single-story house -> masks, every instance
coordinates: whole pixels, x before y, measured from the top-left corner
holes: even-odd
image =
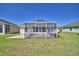
[[[38,38],[36,37],[42,38],[40,37],[45,38],[56,38],[58,34],[58,32],[57,23],[54,23],[48,22],[43,19],[38,19],[34,21],[29,23],[24,23],[20,28],[20,33],[23,38]]]
[[[67,32],[79,32],[79,21],[75,21],[77,22],[73,22],[65,25],[61,27],[62,29],[62,31]]]
[[[19,28],[16,24],[6,21],[2,19],[0,19],[0,34],[4,34],[11,33],[19,32]]]

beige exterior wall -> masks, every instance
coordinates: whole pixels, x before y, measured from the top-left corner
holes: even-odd
[[[20,32],[20,28],[19,27],[14,25],[10,25],[10,33]]]
[[[1,34],[6,34],[5,31],[5,25],[10,25],[10,32],[9,33],[19,32],[20,30],[20,28],[16,25],[11,23],[7,23],[7,20],[6,22],[4,21],[0,21],[0,25],[2,25],[3,31],[4,32],[0,33]]]
[[[19,27],[14,25],[10,25],[10,32],[8,33],[13,33],[21,31],[20,30],[20,28]],[[3,23],[2,27],[3,25],[3,32],[1,33],[0,34],[6,34],[5,31],[5,25]]]

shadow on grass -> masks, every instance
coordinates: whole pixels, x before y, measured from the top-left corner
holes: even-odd
[[[76,34],[79,36],[79,33]]]

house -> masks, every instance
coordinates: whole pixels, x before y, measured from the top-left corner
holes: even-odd
[[[79,32],[79,21],[75,21],[77,22],[74,22],[67,24],[63,26],[62,27],[62,31],[67,32]]]
[[[4,34],[11,33],[19,32],[19,27],[13,23],[6,21],[2,19],[0,19],[0,34]]]
[[[57,32],[58,28],[57,27],[57,23],[54,23],[48,22],[43,19],[38,19],[34,21],[29,23],[24,23],[20,28],[20,33],[22,38],[56,38],[58,34],[58,30]]]

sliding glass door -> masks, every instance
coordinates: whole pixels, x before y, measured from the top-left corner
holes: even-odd
[[[46,27],[33,27],[33,32],[46,32]]]
[[[0,33],[4,32],[3,31],[3,25],[0,25]]]
[[[10,31],[10,25],[5,25],[5,33],[9,33]]]

